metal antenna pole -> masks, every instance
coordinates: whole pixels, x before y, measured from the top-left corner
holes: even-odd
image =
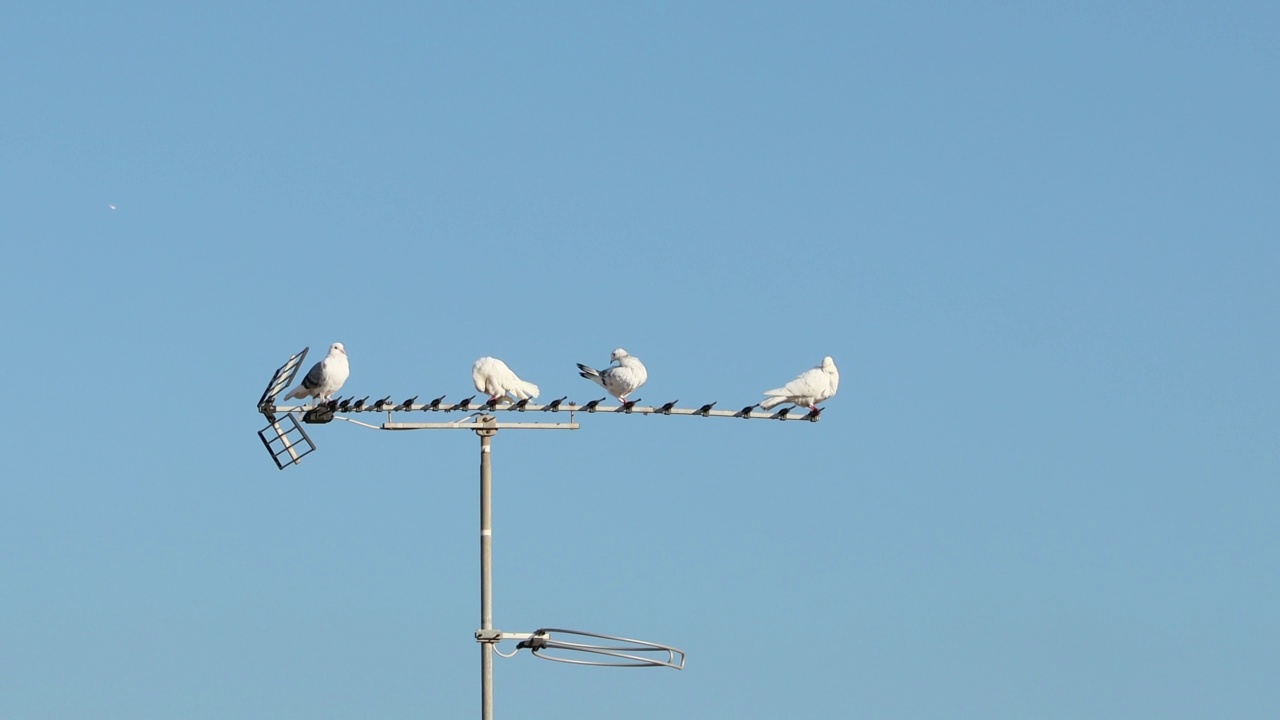
[[[492,528],[491,505],[492,484],[491,441],[497,430],[493,428],[480,428],[475,431],[481,442],[480,475],[480,522],[481,590],[481,631],[487,635],[493,628],[492,593]],[[482,720],[493,720],[493,657],[494,645],[490,642],[481,642],[482,688]]]

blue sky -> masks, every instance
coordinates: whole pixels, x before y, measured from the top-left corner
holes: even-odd
[[[259,445],[254,404],[275,367],[300,348],[346,343],[354,395],[470,395],[470,362],[496,354],[552,397],[598,398],[573,363],[603,364],[622,345],[649,365],[643,401],[740,406],[832,354],[843,378],[820,424],[591,416],[577,433],[501,433],[495,440],[495,623],[503,631],[566,627],[673,643],[690,654],[685,671],[578,669],[523,656],[496,664],[497,713],[525,717],[1195,718],[1277,716],[1280,664],[1278,290],[1277,9],[1265,3],[856,4],[648,3],[116,4],[52,2],[0,10],[0,191],[9,390],[0,514],[0,713],[12,718],[461,718],[479,712],[475,437],[465,432],[381,433],[341,423],[312,429],[319,452],[281,473]]]

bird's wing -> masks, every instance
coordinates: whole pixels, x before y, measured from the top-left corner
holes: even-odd
[[[324,384],[326,377],[326,369],[324,365],[324,360],[312,366],[302,383],[302,387],[308,390],[314,389]]]
[[[504,394],[510,391],[521,382],[518,376],[507,366],[505,364],[494,368],[491,374],[492,382],[497,389],[499,394]]]
[[[623,366],[613,366],[599,373],[603,386],[612,393],[616,395],[626,394],[638,387],[638,378],[633,369]]]
[[[818,397],[829,388],[829,380],[826,374],[819,368],[813,368],[802,373],[790,382],[785,385],[783,389],[788,396],[797,397]]]

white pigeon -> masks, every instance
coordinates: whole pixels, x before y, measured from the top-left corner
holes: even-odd
[[[520,400],[536,398],[540,392],[538,386],[520,378],[500,359],[486,356],[480,358],[473,364],[472,373],[473,382],[477,390],[489,395],[491,401],[509,395]]]
[[[783,387],[765,391],[767,398],[759,404],[762,409],[767,410],[784,403],[791,403],[816,411],[818,403],[826,400],[836,395],[839,382],[839,374],[832,357],[826,356],[820,365],[802,373]]]
[[[330,348],[325,358],[313,366],[302,381],[301,385],[286,395],[284,399],[315,397],[318,403],[331,401],[333,394],[339,390],[348,378],[350,373],[348,358],[342,343],[336,341]]]
[[[583,364],[577,364],[581,376],[595,382],[620,401],[625,402],[628,395],[647,382],[647,370],[639,359],[630,355],[622,347],[612,351],[611,362],[615,361],[619,364],[601,370],[597,370]]]

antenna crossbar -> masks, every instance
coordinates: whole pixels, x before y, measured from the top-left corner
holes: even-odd
[[[711,409],[715,402],[697,407],[675,407],[670,403],[660,406],[642,406],[629,403],[618,405],[602,405],[599,400],[579,404],[571,402],[540,405],[521,403],[508,404],[484,402],[478,404],[465,401],[456,404],[432,403],[394,404],[389,402],[377,403],[347,399],[332,400],[333,410],[343,413],[386,413],[390,419],[396,413],[504,412],[526,412],[586,414],[620,414],[678,416],[688,416],[816,422],[820,420],[821,408],[815,411],[796,407],[787,407],[773,412],[758,410],[755,404],[736,411]],[[260,409],[265,413],[305,413],[325,406],[309,405],[287,406],[267,405]],[[411,429],[399,426],[407,423],[384,422],[384,429]]]

